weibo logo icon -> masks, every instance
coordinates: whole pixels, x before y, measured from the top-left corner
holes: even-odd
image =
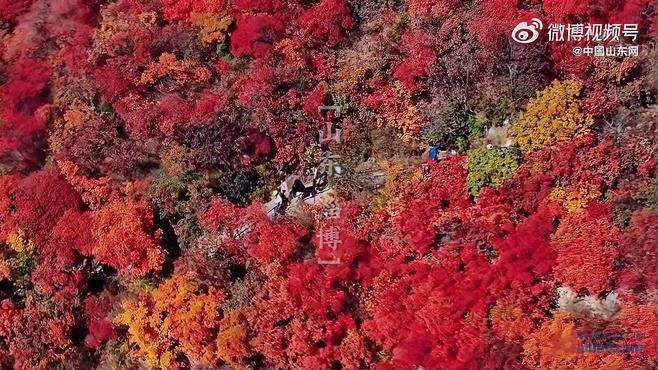
[[[540,19],[533,17],[529,25],[528,22],[521,22],[513,29],[512,34],[512,39],[519,43],[526,44],[533,42],[539,38],[539,31],[543,29],[543,24]]]

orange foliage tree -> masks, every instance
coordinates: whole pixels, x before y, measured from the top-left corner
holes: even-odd
[[[83,254],[92,256],[100,262],[116,268],[125,276],[133,278],[143,277],[149,273],[158,271],[164,262],[165,252],[160,248],[161,238],[161,231],[154,226],[152,210],[145,204],[137,202],[121,202],[117,201],[106,205],[92,214],[93,224],[92,233],[96,242],[90,246],[90,250],[79,250]]]

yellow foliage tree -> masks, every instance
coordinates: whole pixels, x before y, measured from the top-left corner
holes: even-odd
[[[151,368],[171,369],[179,355],[185,356],[193,363],[209,366],[214,366],[218,359],[218,352],[216,348],[216,337],[219,329],[222,311],[220,307],[225,299],[224,292],[214,287],[209,287],[200,283],[190,274],[176,274],[152,291],[140,294],[140,296],[123,302],[121,313],[114,319],[118,323],[128,326],[128,340],[137,347],[135,355],[144,359]]]
[[[31,240],[27,239],[23,230],[17,229],[18,230],[8,235],[6,244],[13,250],[18,253],[34,254],[35,248],[34,244]]]
[[[18,229],[8,235],[6,244],[9,248],[9,250],[14,252],[12,257],[0,260],[0,279],[4,278],[8,279],[25,278],[33,268],[36,261],[35,261],[34,257],[36,250],[34,243],[26,237],[25,233],[22,229]]]
[[[591,116],[581,113],[577,99],[580,89],[580,84],[576,81],[566,80],[568,81],[555,81],[548,87],[538,93],[536,98],[531,100],[527,105],[525,110],[511,128],[511,132],[521,149],[525,152],[530,152],[560,142],[568,140],[588,132],[593,122]]]
[[[566,187],[555,187],[551,193],[551,198],[561,203],[568,212],[573,213],[582,213],[584,210],[588,202],[599,197],[601,193],[598,185],[589,183],[579,184]]]
[[[7,236],[6,245],[0,248],[0,280],[11,280],[14,276],[15,273],[12,259],[10,256],[13,252],[26,254],[31,254],[34,250],[34,246],[32,242],[26,239],[23,230],[17,229],[18,230],[11,233]]]

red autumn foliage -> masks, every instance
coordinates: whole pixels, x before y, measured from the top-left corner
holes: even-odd
[[[252,163],[258,163],[268,158],[273,154],[274,150],[270,137],[265,134],[249,128],[246,142],[243,147],[243,154],[248,161]]]
[[[59,217],[69,210],[78,210],[81,206],[81,199],[75,191],[57,172],[51,169],[45,169],[24,178],[18,183],[13,195],[13,219],[16,225],[22,228],[30,238],[35,238],[39,242],[46,240],[52,227],[56,224]]]
[[[252,56],[258,58],[267,55],[275,42],[279,39],[284,29],[284,24],[277,16],[263,15],[242,15],[237,18],[236,23],[236,29],[231,35],[231,53],[236,56]]]
[[[234,0],[233,3],[233,7],[238,10],[242,12],[248,11],[257,12],[262,12],[269,13],[274,12],[282,8],[283,2],[279,0]]]
[[[320,3],[302,12],[299,18],[300,25],[305,35],[312,44],[322,44],[333,47],[340,43],[345,37],[345,33],[355,25],[355,21],[347,4],[344,0],[322,0]]]
[[[0,3],[0,8],[3,11],[0,13],[0,17],[9,21],[16,22],[17,17],[21,15],[27,11],[34,1],[35,0],[2,0]]]
[[[110,296],[102,296],[98,297],[94,296],[90,296],[85,300],[84,305],[87,317],[87,327],[89,332],[85,339],[85,344],[89,347],[97,349],[113,336],[114,332],[114,327],[108,317],[109,313],[112,308],[112,301]]]
[[[475,13],[479,16],[473,18],[469,24],[469,31],[473,33],[478,39],[485,49],[494,52],[500,49],[501,43],[510,38],[511,31],[519,22],[524,21],[528,22],[537,14],[533,11],[520,9],[518,1],[506,0],[493,0],[491,1],[481,2]]]
[[[0,178],[0,220],[2,221],[0,231],[0,240],[5,241],[9,233],[13,232],[16,225],[14,213],[15,206],[13,201],[14,197],[13,194],[19,181],[19,176],[4,176]]]
[[[623,262],[623,267],[620,273],[619,281],[620,287],[632,290],[646,287],[652,285],[656,278],[656,231],[658,227],[658,219],[654,213],[642,212],[638,212],[632,216],[628,229],[620,236],[619,253]]]
[[[96,69],[94,76],[97,82],[97,86],[102,92],[104,101],[113,102],[130,89],[131,83],[121,72],[116,69],[109,66],[105,66]]]
[[[433,50],[430,37],[424,34],[414,33],[405,33],[402,37],[402,50],[408,57],[394,68],[393,76],[402,83],[404,87],[413,93],[416,92],[423,87],[422,79],[427,77],[430,69],[436,61],[436,57]]]
[[[299,239],[305,235],[305,231],[299,225],[289,224],[282,224],[278,225],[265,222],[263,224],[257,225],[254,233],[250,235],[250,241],[247,246],[248,252],[252,257],[259,261],[266,262],[270,262],[276,259],[281,260],[286,260],[294,254],[299,246]]]
[[[173,0],[0,0],[0,369],[103,368],[452,369],[655,368],[656,324],[655,91],[653,44],[655,4],[645,0],[605,1],[418,0],[392,1]],[[529,109],[529,100],[554,80],[577,79],[581,88],[572,106],[592,120],[580,135],[530,151],[519,151],[512,130]],[[637,58],[573,56],[573,43],[545,42],[549,23],[638,23],[638,40]],[[638,345],[638,352],[618,346],[599,353],[576,347],[588,341],[583,335],[598,329],[628,334],[624,339],[597,338],[600,343]],[[267,214],[273,191],[292,174],[303,180],[303,197],[288,196],[276,212]],[[530,45],[520,45],[509,37],[514,26],[537,16],[544,22],[541,39]],[[342,141],[323,146],[317,140],[318,123],[326,119],[342,130]],[[332,153],[341,170],[324,178],[321,167]],[[556,100],[536,115],[539,126],[563,104]],[[340,105],[340,115],[318,111],[318,105]],[[486,180],[477,194],[468,192],[477,176]],[[438,136],[454,138],[433,149]],[[323,264],[332,257],[339,257],[338,264]]]
[[[576,291],[586,289],[591,294],[595,295],[607,290],[613,271],[613,264],[619,253],[617,243],[619,232],[605,215],[591,215],[589,211],[581,214],[568,216],[562,220],[553,237],[552,244],[557,253],[555,272],[556,278]],[[590,258],[593,253],[597,258]]]
[[[40,106],[45,103],[42,94],[48,83],[51,71],[49,67],[32,59],[21,59],[21,61],[11,66],[7,72],[9,81],[0,87],[0,98],[2,102],[0,109],[0,121],[7,122],[0,136],[0,153],[5,163],[18,163],[17,168],[29,168],[38,164],[42,159],[43,154],[41,153],[45,126],[43,120],[35,113]]]
[[[304,98],[303,105],[304,112],[309,116],[319,120],[322,119],[322,116],[318,109],[319,106],[324,105],[326,90],[324,85],[321,84],[317,86]]]

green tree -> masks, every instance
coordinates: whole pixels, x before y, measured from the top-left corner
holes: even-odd
[[[468,189],[471,194],[477,196],[484,187],[491,186],[497,187],[505,180],[510,178],[515,172],[518,167],[518,155],[516,151],[512,149],[502,148],[490,148],[482,147],[469,150],[467,162],[468,172],[467,179]]]

